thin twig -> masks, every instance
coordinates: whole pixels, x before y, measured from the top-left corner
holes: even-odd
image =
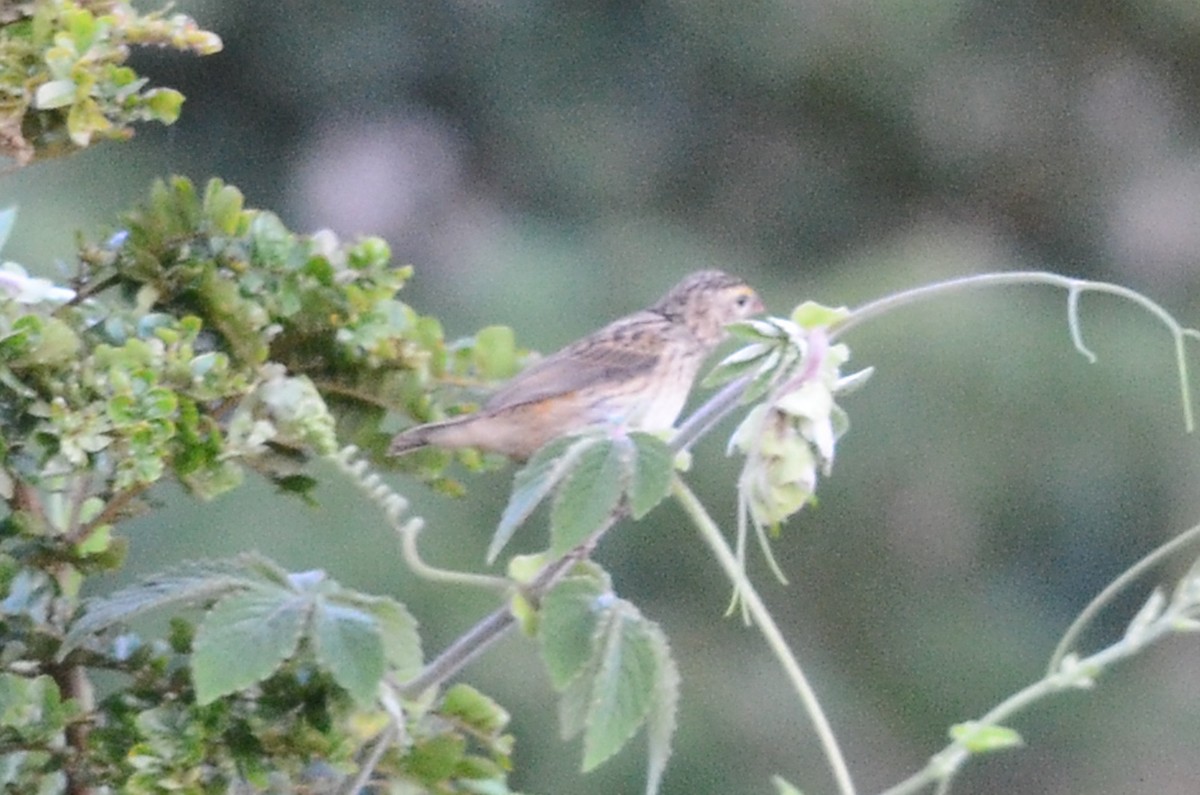
[[[1064,634],[1055,649],[1048,664],[1047,675],[1054,674],[1061,666],[1064,658],[1069,653],[1084,629],[1104,607],[1111,603],[1114,597],[1147,570],[1160,563],[1180,549],[1200,539],[1200,525],[1197,525],[1159,546],[1123,572],[1106,586],[1078,615]]]
[[[393,719],[378,736],[367,757],[362,764],[356,777],[338,790],[338,795],[355,795],[363,791],[387,749],[399,734],[397,725]]]
[[[672,481],[672,494],[690,517],[717,560],[737,589],[743,604],[779,662],[810,717],[841,794],[854,795],[855,789],[849,770],[831,725],[824,713],[813,689],[769,611],[740,566],[736,556],[728,546],[718,527],[699,500],[677,475]]]

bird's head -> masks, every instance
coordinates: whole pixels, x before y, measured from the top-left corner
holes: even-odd
[[[652,309],[672,319],[678,319],[687,325],[697,339],[706,345],[716,347],[726,336],[725,325],[765,311],[762,301],[754,290],[741,279],[718,270],[706,270],[691,274],[675,285]]]

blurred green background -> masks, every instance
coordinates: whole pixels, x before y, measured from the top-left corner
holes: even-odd
[[[72,254],[75,229],[98,237],[164,173],[224,177],[296,229],[381,234],[418,273],[405,298],[459,335],[496,322],[514,326],[523,345],[550,350],[652,300],[687,271],[717,265],[746,276],[780,315],[805,298],[849,306],[916,284],[984,270],[1041,269],[1119,282],[1144,292],[1193,325],[1200,288],[1200,5],[1192,0],[1109,2],[877,2],[820,0],[549,3],[530,0],[358,0],[277,4],[185,0],[175,5],[224,37],[226,51],[209,58],[140,52],[139,67],[189,96],[178,125],[0,179],[0,202],[20,204],[22,217],[4,256],[50,273]],[[1168,335],[1149,316],[1108,297],[1083,300],[1084,333],[1101,361],[1089,365],[1069,344],[1062,293],[1022,287],[941,300],[889,316],[849,336],[856,363],[878,368],[868,388],[845,401],[853,422],[817,506],[790,523],[776,550],[793,583],[785,588],[754,572],[816,683],[864,793],[899,781],[943,744],[947,725],[971,717],[1039,675],[1058,636],[1095,591],[1142,554],[1200,519],[1198,438],[1184,434]],[[775,771],[814,794],[833,790],[810,729],[756,633],[723,616],[729,590],[678,510],[669,505],[611,535],[599,552],[621,591],[668,631],[685,678],[676,753],[663,787],[669,795],[768,791]],[[1200,775],[1200,679],[1195,642],[1180,638],[1113,672],[1094,693],[1066,695],[1015,724],[1030,745],[969,766],[957,793],[1195,793]],[[295,569],[322,567],[350,586],[400,595],[423,620],[430,654],[492,607],[489,600],[411,581],[378,514],[327,471],[318,509],[279,499],[257,483],[202,508],[164,487],[161,510],[132,526],[131,578],[185,558],[259,549]],[[578,777],[579,748],[559,743],[551,691],[528,642],[512,638],[470,667],[466,677],[512,709],[517,740],[515,787],[558,795],[640,792],[644,758],[638,743],[595,774]],[[422,543],[432,562],[478,568],[512,471],[471,478],[469,498],[451,503],[394,477],[429,524]],[[717,433],[698,448],[691,479],[716,516],[732,528],[734,468]],[[1087,642],[1112,641],[1146,594],[1149,582],[1108,613]],[[525,550],[544,540],[537,524],[517,539]]]

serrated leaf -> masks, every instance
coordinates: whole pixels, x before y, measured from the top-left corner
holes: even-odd
[[[373,616],[361,609],[325,598],[318,598],[313,615],[312,630],[316,659],[350,695],[361,707],[373,703],[379,683],[385,671],[384,644],[377,624]]]
[[[669,492],[674,470],[674,454],[665,441],[655,435],[641,432],[637,432],[629,434],[636,453],[631,480],[628,490],[629,503],[632,518],[640,519],[663,500]]]
[[[61,659],[80,644],[83,639],[121,623],[126,623],[150,611],[174,605],[193,604],[212,600],[234,591],[252,587],[263,582],[261,575],[268,573],[277,574],[283,570],[259,555],[247,554],[232,559],[213,561],[192,562],[153,576],[140,583],[120,590],[108,596],[89,599],[85,604],[83,613],[71,626],[58,653]]]
[[[560,696],[558,708],[561,738],[565,741],[570,740],[581,733],[586,728],[595,670],[595,660],[590,660],[587,671],[570,681]]]
[[[648,756],[646,794],[656,795],[671,752],[671,743],[675,730],[681,678],[672,656],[667,638],[658,625],[645,620],[644,624],[654,654],[655,666],[652,704],[647,719]]]
[[[619,504],[625,491],[626,467],[620,446],[609,438],[596,442],[583,452],[576,465],[558,489],[551,509],[550,524],[552,554],[563,554],[582,542],[602,525],[613,513]]]
[[[556,440],[542,447],[514,477],[514,487],[488,549],[486,559],[489,564],[493,562],[518,528],[554,488],[571,470],[581,454],[599,440],[595,437],[576,437],[568,436]]]
[[[951,739],[962,744],[964,748],[972,753],[983,753],[992,752],[1022,745],[1023,741],[1019,733],[1009,727],[982,724],[976,721],[968,721],[950,726],[949,735]]]
[[[656,674],[655,651],[641,616],[627,603],[622,602],[608,613],[598,638],[599,657],[593,684],[584,737],[583,772],[590,771],[619,751],[645,721],[653,703]]]
[[[253,685],[273,673],[295,650],[313,607],[313,597],[282,589],[262,587],[224,597],[209,611],[198,628],[194,639],[191,666],[197,704],[203,706],[221,697]]]
[[[593,640],[598,621],[597,600],[604,592],[602,584],[591,578],[581,577],[569,577],[557,584],[542,600],[538,635],[542,651],[542,656],[554,688],[562,692],[586,667],[593,654],[594,646]]]
[[[418,623],[404,605],[387,597],[371,597],[361,602],[363,606],[375,619],[383,642],[385,658],[401,681],[406,680],[419,673],[423,665],[423,658],[421,640],[418,630]]]

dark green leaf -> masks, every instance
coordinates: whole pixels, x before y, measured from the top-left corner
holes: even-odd
[[[594,652],[594,636],[599,615],[597,601],[604,592],[603,585],[591,577],[570,577],[557,584],[542,600],[538,633],[544,661],[555,689],[561,691],[585,669]]]
[[[654,688],[657,678],[657,664],[655,650],[644,620],[630,604],[621,601],[614,610],[609,611],[597,637],[598,664],[594,678],[584,738],[583,771],[591,770],[615,754],[632,736],[645,721],[654,701]]]
[[[612,516],[623,496],[627,472],[620,445],[609,439],[599,439],[580,455],[578,462],[559,488],[551,510],[551,551],[556,554],[563,554],[582,542]]]
[[[564,741],[572,739],[583,731],[587,725],[589,709],[593,686],[596,661],[591,660],[585,673],[570,681],[565,690],[561,693],[558,706],[560,725],[560,735]]]
[[[220,697],[248,687],[266,678],[295,651],[313,607],[314,596],[280,588],[260,587],[224,597],[209,611],[196,631],[191,666],[197,704],[205,705]]]
[[[367,706],[374,701],[378,685],[385,670],[384,646],[378,626],[372,615],[360,609],[322,598],[317,600],[312,629],[317,660],[350,695],[361,706]]]
[[[580,437],[568,436],[553,441],[541,448],[515,476],[513,490],[487,552],[487,562],[493,562],[518,528],[566,474],[572,470],[581,454],[599,441],[596,437]]]
[[[680,687],[680,676],[665,635],[657,624],[644,620],[644,626],[653,651],[656,664],[652,703],[647,720],[648,753],[646,794],[655,795],[671,753],[671,743],[675,730]]]
[[[635,447],[636,456],[633,468],[633,476],[629,488],[629,497],[631,514],[634,519],[640,519],[664,499],[668,493],[674,472],[674,455],[667,443],[656,435],[638,432],[629,435]]]
[[[120,590],[106,597],[94,598],[87,601],[82,615],[72,624],[59,653],[60,659],[79,645],[83,639],[120,623],[125,623],[149,611],[175,605],[203,603],[237,590],[246,588],[262,582],[266,572],[278,573],[286,582],[286,573],[261,556],[246,554],[230,560],[198,562],[189,563],[154,576],[143,582]]]
[[[384,655],[389,665],[394,668],[398,677],[403,681],[416,675],[421,669],[423,664],[421,641],[416,620],[402,604],[386,597],[356,597],[354,601],[372,615],[378,626],[384,646]]]

